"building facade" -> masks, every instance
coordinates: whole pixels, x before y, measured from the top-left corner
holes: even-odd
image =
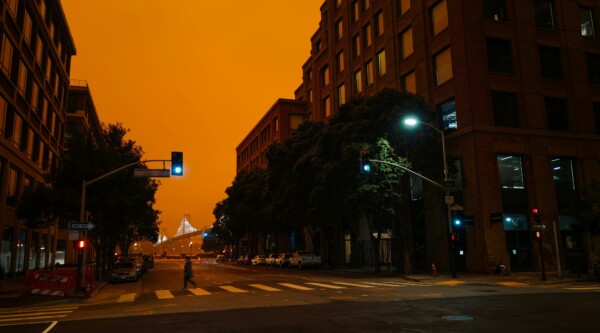
[[[9,274],[19,273],[25,270],[52,266],[56,259],[58,225],[36,230],[28,228],[23,220],[17,220],[16,209],[24,188],[32,182],[45,182],[44,176],[56,169],[58,157],[64,149],[64,138],[71,58],[76,51],[60,2],[56,0],[2,0],[0,4],[0,195],[0,263]]]
[[[444,133],[447,157],[458,170],[455,187],[451,189],[454,202],[463,209],[457,214],[469,217],[469,223],[460,227],[461,242],[456,248],[460,268],[472,272],[485,272],[499,264],[509,264],[513,271],[539,269],[539,246],[533,235],[536,227],[531,213],[533,208],[539,209],[545,227],[542,245],[548,269],[569,268],[574,254],[581,248],[569,227],[574,218],[568,209],[594,180],[600,180],[600,41],[595,21],[600,15],[600,0],[327,0],[322,4],[319,28],[311,38],[312,49],[310,57],[303,66],[303,79],[295,98],[306,102],[306,120],[325,121],[346,101],[356,96],[372,95],[386,87],[422,95],[435,112],[437,121],[431,123]],[[447,242],[438,238],[445,233],[445,224],[435,220],[438,215],[425,211],[420,234],[425,235],[422,246],[415,249],[415,268],[427,269],[432,261],[449,262],[442,256]],[[585,258],[589,262],[597,260],[600,249],[591,248],[594,258]],[[421,200],[417,195],[414,205],[419,206]]]

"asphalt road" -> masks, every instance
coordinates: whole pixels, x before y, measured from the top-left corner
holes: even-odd
[[[123,331],[139,333],[170,332],[308,332],[318,330],[334,332],[600,332],[600,285],[596,285],[512,286],[476,283],[457,285],[450,283],[417,283],[391,276],[377,276],[361,274],[335,274],[314,270],[297,270],[204,263],[194,265],[195,279],[200,289],[182,290],[183,278],[181,262],[159,263],[136,283],[111,284],[103,288],[95,298],[86,300],[65,300],[32,307],[17,307],[0,311],[0,326],[0,332],[29,333],[82,332],[114,332]],[[122,295],[135,294],[134,299],[120,302]]]

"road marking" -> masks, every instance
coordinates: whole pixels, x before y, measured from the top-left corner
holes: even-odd
[[[465,284],[465,282],[464,281],[454,280],[448,280],[450,281],[434,282],[434,284],[439,285],[444,285],[453,286]]]
[[[371,285],[383,286],[390,287],[403,287],[403,285],[392,284],[388,283],[387,283],[369,282],[364,282]]]
[[[374,286],[363,284],[356,283],[340,282],[334,282],[332,283],[343,285],[356,287],[365,288],[374,288]]]
[[[259,289],[261,289],[267,291],[283,291],[280,289],[275,288],[260,284],[250,284],[249,286]]]
[[[47,329],[42,332],[43,333],[47,333],[51,331],[54,326],[59,322],[57,321],[55,321],[51,323],[51,325],[46,328]]]
[[[0,322],[7,322],[21,320],[34,320],[47,319],[62,318],[66,317],[66,313],[65,315],[59,315],[39,316],[21,317],[17,318],[9,317],[0,319]]]
[[[158,299],[167,299],[174,298],[173,294],[168,290],[156,290],[155,293]]]
[[[314,288],[311,288],[298,285],[287,283],[279,283],[279,285],[280,285],[294,289],[302,290],[306,291],[310,290],[314,290]]]
[[[193,294],[197,296],[201,296],[210,295],[211,293],[201,288],[196,288],[192,289],[189,289],[189,291],[193,293]]]
[[[117,303],[132,302],[135,300],[136,294],[134,293],[128,293],[120,295],[120,296],[117,302]]]
[[[498,282],[498,284],[505,286],[517,287],[520,286],[527,286],[530,284],[520,282],[510,281],[508,282]]]
[[[391,281],[387,282],[383,282],[383,283],[392,285],[403,286],[416,286],[423,287],[428,285],[422,283],[408,282],[398,282]]]
[[[312,282],[307,282],[306,284],[312,285],[325,288],[334,289],[345,289],[346,287],[332,285],[320,283]]]
[[[237,293],[244,293],[249,291],[241,289],[231,286],[218,286],[221,288],[230,292]]]
[[[37,312],[17,313],[7,314],[1,313],[0,318],[11,317],[15,318],[20,317],[25,317],[33,315],[31,314],[40,315],[57,315],[66,314],[71,312],[73,311],[47,311],[43,312]]]
[[[563,289],[570,290],[595,290],[600,288],[597,286],[591,286],[589,287],[573,287],[565,288]]]

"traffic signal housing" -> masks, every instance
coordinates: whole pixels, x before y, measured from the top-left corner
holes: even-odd
[[[363,174],[368,174],[371,172],[372,166],[371,164],[369,151],[365,150],[361,150],[360,153],[360,172]]]
[[[182,176],[183,174],[183,152],[172,152],[171,155],[171,175],[176,176]]]
[[[532,211],[532,213],[535,223],[541,223],[541,217],[540,212],[537,208],[533,208]]]

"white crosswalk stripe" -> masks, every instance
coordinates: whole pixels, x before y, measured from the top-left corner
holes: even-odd
[[[174,298],[174,295],[168,290],[156,290],[155,293],[158,299],[169,299]]]
[[[33,308],[27,308],[16,310],[0,311],[0,326],[12,325],[20,323],[43,322],[47,322],[56,321],[65,317],[70,313],[77,309],[79,307],[37,307]]]
[[[345,289],[346,287],[339,286],[327,284],[312,282],[307,282],[307,284],[314,286],[315,286],[332,289]]]
[[[335,281],[337,282],[333,282],[333,283],[342,285],[355,287],[364,288],[375,288],[375,286],[371,286],[371,285],[355,283],[341,282]]]
[[[120,295],[120,296],[117,302],[117,303],[132,302],[135,300],[136,296],[136,294],[134,293],[127,293]]]
[[[190,292],[197,296],[203,296],[209,295],[213,294],[201,288],[195,288],[193,289],[189,289]]]
[[[233,293],[244,293],[248,292],[248,290],[244,290],[233,286],[219,286],[220,288]]]
[[[288,283],[278,283],[278,284],[289,288],[306,291],[313,290],[314,290],[314,288],[304,287],[304,286]]]
[[[402,285],[390,283],[374,282],[364,282],[370,285],[382,286],[391,287],[404,287],[407,285]]]
[[[260,284],[250,284],[249,286],[259,289],[267,291],[283,291],[280,289],[275,288]]]

